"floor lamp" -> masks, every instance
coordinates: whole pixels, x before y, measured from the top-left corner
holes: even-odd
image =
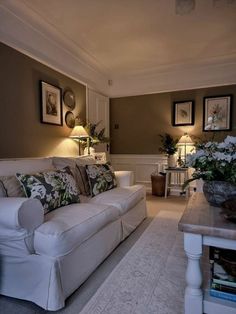
[[[79,155],[81,155],[81,140],[84,140],[89,138],[89,135],[88,134],[82,125],[76,125],[73,129],[71,133],[70,138],[74,139],[75,140],[79,143]]]

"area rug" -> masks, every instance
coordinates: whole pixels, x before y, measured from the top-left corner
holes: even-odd
[[[134,245],[115,268],[79,314],[182,314],[184,296],[186,260],[183,248],[183,234],[178,231],[178,223],[183,211],[161,211],[154,219]]]

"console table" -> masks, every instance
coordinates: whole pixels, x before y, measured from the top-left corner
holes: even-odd
[[[202,286],[203,278],[200,266],[200,260],[202,253],[203,245],[236,250],[236,224],[230,222],[226,220],[220,215],[221,209],[217,207],[210,206],[202,193],[194,193],[189,202],[179,223],[178,229],[184,233],[184,249],[188,259],[188,263],[186,273],[185,306],[185,314],[200,314],[204,313],[209,314],[236,314],[236,302],[221,299],[210,296],[208,291],[209,287],[209,281],[204,290]]]

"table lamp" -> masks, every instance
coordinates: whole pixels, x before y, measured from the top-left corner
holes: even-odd
[[[185,168],[186,164],[186,161],[187,149],[189,146],[193,146],[194,144],[190,136],[186,133],[185,132],[183,136],[181,136],[181,137],[177,144],[177,146],[181,149],[181,146],[185,147],[184,148],[184,161],[183,165]],[[179,155],[180,161],[181,164],[181,151],[180,151]]]
[[[84,139],[88,139],[89,137],[88,133],[86,131],[82,125],[76,125],[73,129],[71,133],[70,138],[74,139],[74,140],[78,141],[79,145],[79,155],[81,155],[81,140]]]

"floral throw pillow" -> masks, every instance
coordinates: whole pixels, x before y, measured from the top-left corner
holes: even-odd
[[[114,172],[112,168],[107,164],[95,164],[91,165],[86,165],[86,171],[88,176],[90,188],[91,196],[95,196],[101,193],[111,189],[117,186],[117,185]]]
[[[45,214],[59,207],[67,205],[73,203],[79,203],[79,192],[75,180],[69,167],[65,167],[64,169],[59,170],[55,170],[33,174],[34,175],[26,174],[16,174],[17,179],[19,180],[21,184],[24,189],[26,196],[32,198],[36,198],[40,200],[43,206]]]

